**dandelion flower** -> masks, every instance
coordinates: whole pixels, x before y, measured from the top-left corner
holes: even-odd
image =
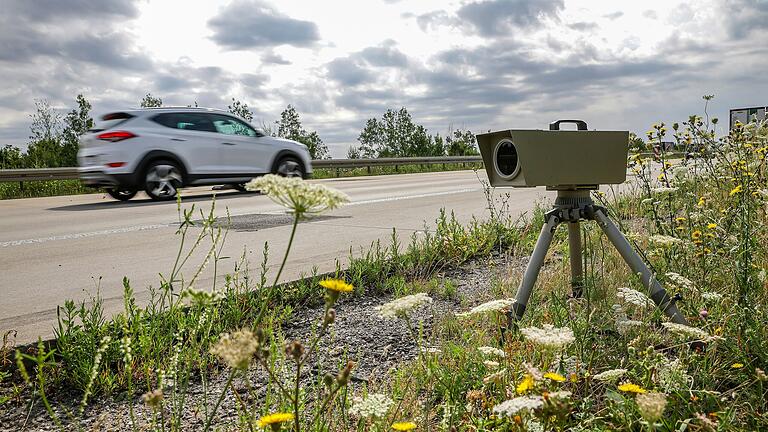
[[[514,300],[509,300],[504,299],[500,300],[495,300],[484,303],[473,308],[469,311],[464,313],[456,314],[456,316],[463,317],[490,312],[501,312],[506,310],[510,308],[514,305]]]
[[[745,366],[741,363],[735,363],[731,365],[731,368],[738,369],[742,368]]]
[[[710,223],[706,225],[708,229],[713,229],[717,227],[718,225],[715,223]]]
[[[480,346],[482,347],[478,347],[478,350],[485,355],[492,356],[503,358],[507,355],[506,354],[503,350],[493,347],[485,346]]]
[[[675,323],[669,322],[665,322],[661,325],[669,332],[676,335],[688,337],[692,337],[697,339],[704,340],[708,338],[709,334],[705,331],[698,328],[693,327],[682,324]]]
[[[625,392],[638,394],[645,393],[648,391],[646,390],[639,386],[639,385],[627,382],[622,384],[618,386],[618,389]]]
[[[627,373],[627,369],[611,369],[598,374],[593,377],[595,379],[599,381],[606,382],[614,382]]]
[[[560,382],[565,382],[566,378],[563,376],[557,373],[553,372],[548,372],[543,375],[543,376],[553,381]]]
[[[736,187],[729,192],[729,196],[733,196],[734,195],[742,192],[743,190],[743,189],[742,185],[737,185]]]
[[[519,394],[523,394],[532,389],[535,383],[534,378],[530,375],[526,375],[524,379],[518,384],[516,388],[516,392]]]
[[[406,317],[408,313],[427,304],[432,303],[433,299],[425,293],[417,293],[419,294],[410,295],[399,298],[375,308],[383,318],[397,318]]]
[[[701,238],[702,233],[700,230],[696,230],[692,232],[691,237],[692,239],[697,240]]]
[[[383,418],[387,413],[393,402],[391,398],[383,394],[375,393],[370,393],[364,398],[355,397],[353,406],[350,409],[350,413],[361,418]]]
[[[292,421],[294,418],[294,414],[290,413],[274,413],[262,417],[257,421],[257,425],[263,428],[270,427],[274,428],[275,426],[285,422]]]
[[[546,348],[557,349],[567,346],[575,340],[573,332],[569,327],[555,327],[550,324],[544,324],[542,328],[534,327],[529,327],[521,329],[520,331],[526,339],[536,344]]]
[[[320,184],[314,184],[295,177],[285,177],[269,174],[253,180],[246,184],[246,189],[253,191],[258,190],[265,194],[276,203],[286,208],[298,217],[302,217],[308,214],[316,214],[337,208],[350,200],[344,193]]]
[[[653,422],[661,418],[667,404],[666,394],[654,392],[646,393],[637,394],[635,399],[642,418],[649,422]]]
[[[522,411],[531,411],[540,408],[544,402],[542,397],[538,396],[524,396],[522,397],[518,397],[508,400],[502,402],[493,407],[493,412],[500,415],[504,415],[511,417]]]
[[[391,428],[397,431],[409,431],[414,429],[418,426],[415,423],[411,422],[396,422],[391,425]]]
[[[338,292],[350,292],[354,289],[353,285],[347,283],[343,280],[333,279],[326,279],[319,282],[320,285],[326,289]]]
[[[226,334],[222,335],[218,342],[211,348],[210,352],[215,355],[221,358],[223,362],[233,368],[243,370],[247,369],[252,357],[259,347],[258,341],[250,330],[243,329],[231,334]]]

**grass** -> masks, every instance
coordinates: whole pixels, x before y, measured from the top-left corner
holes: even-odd
[[[26,198],[99,193],[104,193],[103,189],[86,187],[78,180],[50,180],[52,181],[18,182],[0,182],[0,200]],[[313,178],[322,179],[340,177],[352,177],[374,175],[385,175],[432,172],[453,171],[471,169],[481,167],[480,163],[409,165],[364,168],[346,169],[318,169],[314,171]]]
[[[768,343],[765,338],[768,315],[768,196],[768,129],[765,124],[740,126],[720,140],[699,117],[693,117],[673,134],[703,151],[703,159],[669,161],[663,153],[661,174],[651,176],[648,161],[639,155],[630,160],[640,182],[635,193],[617,197],[597,196],[654,269],[657,278],[672,292],[681,293],[678,305],[693,327],[672,327],[645,296],[643,287],[593,223],[583,223],[585,292],[583,299],[568,299],[570,288],[565,229],[559,231],[519,331],[499,331],[505,321],[504,310],[486,305],[487,312],[461,314],[472,307],[436,314],[428,332],[412,311],[431,307],[431,295],[457,296],[455,285],[440,278],[442,271],[491,254],[527,255],[543,220],[540,209],[525,223],[505,217],[505,203],[489,196],[490,219],[463,226],[448,214],[441,214],[431,234],[411,237],[406,244],[394,233],[389,245],[374,244],[332,275],[317,275],[277,288],[243,258],[215,296],[197,291],[185,295],[198,270],[185,282],[180,267],[168,274],[147,307],[137,307],[127,280],[124,313],[113,321],[104,319],[98,302],[64,305],[56,345],[18,354],[16,385],[46,404],[46,393],[63,388],[77,388],[84,407],[95,394],[125,395],[132,399],[141,387],[151,420],[135,420],[132,429],[181,430],[184,412],[201,412],[207,429],[226,393],[235,396],[238,415],[230,430],[265,428],[300,431],[469,430],[476,431],[601,430],[765,430],[768,426]],[[422,348],[415,359],[403,363],[382,381],[354,387],[348,385],[354,363],[340,364],[338,373],[321,376],[309,383],[299,379],[310,355],[320,355],[317,343],[332,327],[338,297],[362,292],[395,294],[396,300],[381,306],[380,312],[404,321],[414,344]],[[208,248],[208,265],[218,266],[220,245],[226,233],[214,227],[212,213],[194,238],[181,222],[181,263],[191,246]],[[309,304],[325,304],[308,341],[285,341],[280,325]],[[206,393],[204,405],[188,406],[188,384],[193,380],[207,381],[219,369],[228,383],[221,391]],[[512,298],[522,272],[511,267],[492,279],[487,296],[498,299]],[[261,369],[271,377],[264,397],[255,396],[242,365]],[[653,138],[663,142],[667,128],[657,124]],[[80,425],[77,412],[72,412],[63,428]],[[705,351],[692,350],[691,341],[707,341]],[[334,289],[320,287],[321,280],[338,279]],[[271,313],[260,319],[266,304]]]

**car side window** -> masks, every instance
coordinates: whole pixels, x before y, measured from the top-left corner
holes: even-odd
[[[216,132],[216,129],[208,116],[197,113],[163,113],[152,117],[153,121],[166,127],[177,129],[208,132]]]
[[[215,127],[218,133],[229,135],[236,135],[254,137],[259,136],[255,130],[244,122],[229,116],[214,114],[211,115],[213,124]]]

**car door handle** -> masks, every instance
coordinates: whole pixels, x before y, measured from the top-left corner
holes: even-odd
[[[223,145],[233,146],[237,144],[236,143],[226,142],[222,142]]]
[[[181,142],[183,141],[187,141],[186,139],[182,138],[169,138],[173,141],[177,141]]]

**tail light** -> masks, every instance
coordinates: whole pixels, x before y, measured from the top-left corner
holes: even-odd
[[[108,131],[110,132],[105,132],[98,135],[97,138],[100,140],[115,142],[126,140],[138,136],[128,131]]]

